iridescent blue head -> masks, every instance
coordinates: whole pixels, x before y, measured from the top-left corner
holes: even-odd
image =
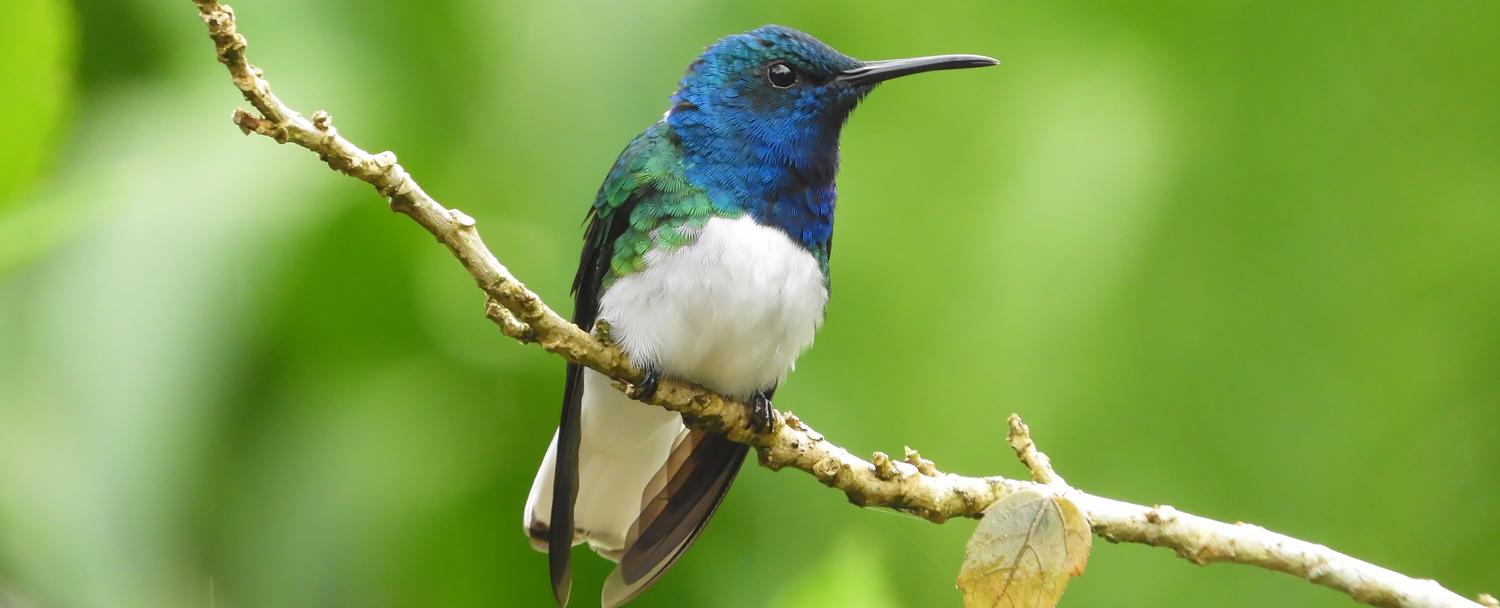
[[[781,26],[771,25],[724,38],[707,48],[681,79],[667,121],[682,142],[689,179],[710,191],[717,204],[743,207],[765,224],[777,225],[811,248],[825,250],[831,227],[839,133],[850,112],[878,83],[895,77],[926,71],[995,65],[995,59],[972,55],[952,55],[881,61],[859,61],[843,54],[803,32]]]

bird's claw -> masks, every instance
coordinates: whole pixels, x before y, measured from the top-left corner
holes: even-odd
[[[642,401],[646,401],[652,398],[658,389],[661,378],[661,372],[653,369],[648,369],[644,371],[641,381],[634,383],[629,396],[634,399]]]
[[[756,433],[767,433],[773,429],[775,422],[775,412],[770,399],[765,393],[757,393],[749,400],[750,410],[745,426]]]

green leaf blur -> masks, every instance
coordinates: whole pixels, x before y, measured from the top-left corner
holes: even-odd
[[[237,6],[253,59],[294,107],[330,110],[343,132],[371,150],[392,149],[435,197],[474,216],[498,257],[555,306],[565,309],[585,211],[608,165],[631,137],[660,116],[678,76],[699,49],[719,36],[774,22],[800,28],[859,58],[978,52],[1003,59],[1000,68],[919,76],[880,87],[845,130],[832,307],[818,340],[776,400],[858,454],[913,445],[948,471],[1024,476],[1004,442],[1006,414],[1020,412],[1070,483],[1103,495],[1262,524],[1473,595],[1500,588],[1500,36],[1500,3],[1471,1],[1054,3],[991,1],[913,5],[869,1],[704,3],[242,0]],[[0,467],[0,607],[541,606],[549,602],[544,558],[530,549],[518,526],[526,491],[556,419],[562,362],[504,338],[482,315],[482,297],[445,251],[363,185],[332,173],[307,152],[239,135],[227,117],[240,103],[188,0],[6,0],[0,4]],[[959,605],[956,577],[972,521],[936,525],[850,505],[807,475],[748,467],[711,527],[639,606]],[[1238,566],[1193,567],[1161,549],[1099,543],[1064,606],[1352,606],[1351,600],[1291,577]],[[575,598],[591,606],[607,564],[580,551]]]

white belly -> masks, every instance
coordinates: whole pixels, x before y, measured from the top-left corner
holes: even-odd
[[[619,345],[639,364],[655,366],[666,376],[688,380],[730,396],[743,398],[777,385],[791,368],[798,355],[810,345],[823,316],[828,294],[825,279],[815,258],[778,229],[756,224],[748,215],[735,219],[711,218],[694,243],[672,251],[649,251],[645,269],[617,280],[602,296],[599,317],[610,322]]]
[[[780,384],[821,323],[828,294],[825,280],[814,257],[777,229],[760,226],[748,217],[710,220],[693,243],[675,250],[648,252],[644,269],[618,280],[602,295],[599,317],[610,322],[613,336],[636,364],[652,366],[666,376],[690,381],[741,400]],[[626,534],[641,508],[644,489],[685,431],[679,414],[632,400],[612,387],[608,378],[587,369],[582,404],[578,496],[575,505],[575,524],[595,550],[614,560],[624,547]],[[550,512],[555,437],[531,490],[526,509],[526,529],[545,523]]]

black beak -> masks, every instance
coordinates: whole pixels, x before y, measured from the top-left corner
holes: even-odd
[[[834,80],[855,85],[870,85],[898,77],[929,71],[983,67],[995,65],[1000,61],[989,57],[977,55],[941,55],[935,56],[863,62],[860,66],[841,72]]]

